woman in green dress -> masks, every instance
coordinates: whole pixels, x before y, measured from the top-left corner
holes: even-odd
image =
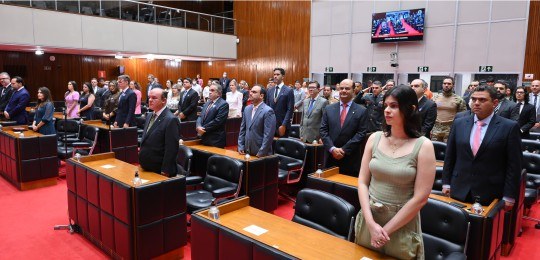
[[[359,174],[358,187],[359,198],[362,210],[358,214],[355,226],[356,232],[355,243],[400,259],[424,259],[424,253],[419,214],[420,210],[427,202],[435,176],[435,161],[434,150],[432,142],[420,134],[420,119],[417,112],[418,102],[415,92],[409,86],[399,86],[387,91],[384,97],[384,113],[383,130],[371,135],[367,142]]]

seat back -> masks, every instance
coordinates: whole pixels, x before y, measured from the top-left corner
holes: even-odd
[[[187,146],[183,145],[179,145],[179,149],[177,159],[177,164],[178,164],[183,167],[185,171],[187,176],[192,175],[190,174],[191,166],[191,162],[193,157],[193,153],[191,149]]]
[[[535,153],[537,154],[540,153],[540,141],[536,140],[522,139],[521,143],[522,145],[522,151],[526,152]]]
[[[299,140],[300,136],[300,125],[298,124],[292,124],[290,130],[289,136],[291,137],[298,138]]]
[[[233,159],[229,157],[218,155],[214,155],[208,158],[207,165],[207,172],[204,181],[203,185],[203,189],[210,192],[214,191],[218,189],[230,187],[236,189],[234,197],[237,197],[240,190],[241,183],[242,179],[242,163],[237,160]]]
[[[444,161],[446,152],[446,143],[437,141],[432,141],[434,147],[436,160],[443,161]]]
[[[429,198],[427,203],[420,211],[425,253],[426,259],[443,259],[453,253],[465,253],[467,244],[470,224],[469,215],[462,209],[441,201]]]
[[[279,138],[276,142],[276,148],[275,152],[276,154],[285,156],[299,160],[305,161],[306,157],[306,152],[307,148],[306,144],[300,141],[300,140],[289,138]]]
[[[88,155],[92,155],[94,150],[97,143],[98,136],[99,130],[97,127],[89,126],[85,126],[85,127],[83,131],[83,135],[81,139],[83,142],[87,142],[91,144],[91,147],[73,149],[73,154],[75,154],[78,149],[81,149],[88,150]]]
[[[78,134],[80,130],[80,121],[71,119],[67,119],[67,120],[62,119],[56,121],[56,128],[57,132],[61,135],[66,134]]]
[[[523,152],[523,161],[522,166],[524,171],[526,171],[526,187],[532,189],[536,189],[540,188],[540,154],[531,153],[527,152]]]
[[[354,234],[353,228],[354,220],[356,214],[354,206],[338,196],[322,191],[307,188],[299,191],[296,198],[295,211],[292,221],[318,230],[346,240],[352,241]]]

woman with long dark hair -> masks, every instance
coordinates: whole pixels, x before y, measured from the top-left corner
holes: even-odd
[[[93,89],[90,83],[89,82],[85,82],[84,84],[83,82],[83,93],[79,100],[80,106],[80,108],[77,114],[80,118],[84,118],[87,120],[92,120],[93,118],[95,97]]]
[[[74,81],[69,81],[68,84],[68,90],[65,94],[65,100],[67,117],[70,118],[77,118],[78,116],[79,105],[78,103],[80,95],[77,89],[77,83]]]
[[[45,135],[56,134],[53,117],[54,113],[54,106],[49,89],[45,87],[38,88],[38,90],[37,98],[38,96],[37,104],[35,108],[35,115],[34,120],[31,127],[33,131],[35,131]]]
[[[358,191],[361,208],[355,224],[356,234],[355,243],[379,251],[390,256],[402,259],[424,259],[423,241],[420,226],[420,209],[426,204],[434,181],[435,171],[435,162],[434,149],[430,140],[421,135],[420,130],[421,125],[419,116],[417,112],[418,104],[416,93],[408,86],[399,86],[391,89],[386,92],[383,100],[385,121],[383,121],[383,130],[372,134],[366,144],[358,180]]]
[[[105,103],[103,107],[103,112],[102,119],[108,122],[109,123],[113,123],[115,119],[116,113],[118,106],[119,99],[120,93],[116,80],[113,80],[109,83],[108,87],[111,94],[108,97],[105,101]]]

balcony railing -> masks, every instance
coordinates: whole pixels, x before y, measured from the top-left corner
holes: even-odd
[[[158,5],[129,0],[111,1],[58,1],[54,0],[46,1],[12,1],[0,0],[0,3],[13,5],[30,7],[48,10],[60,11],[79,14],[112,18],[130,21],[139,22],[183,28],[193,29],[217,33],[221,33],[235,35],[235,19],[222,16],[206,14]]]

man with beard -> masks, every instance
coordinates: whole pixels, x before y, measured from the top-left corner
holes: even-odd
[[[445,142],[448,138],[452,124],[454,120],[456,114],[462,111],[466,111],[466,105],[464,100],[459,96],[453,93],[454,85],[454,79],[451,77],[446,77],[443,81],[443,93],[438,93],[433,96],[433,100],[437,106],[437,118],[434,126],[432,130],[432,140],[437,141],[441,141]]]
[[[495,107],[494,112],[495,114],[503,117],[509,119],[511,118],[511,114],[512,110],[516,105],[516,103],[510,100],[506,99],[506,92],[509,87],[507,83],[503,81],[498,81],[498,82],[494,84],[494,86],[497,91],[497,98],[499,101],[498,105]]]

